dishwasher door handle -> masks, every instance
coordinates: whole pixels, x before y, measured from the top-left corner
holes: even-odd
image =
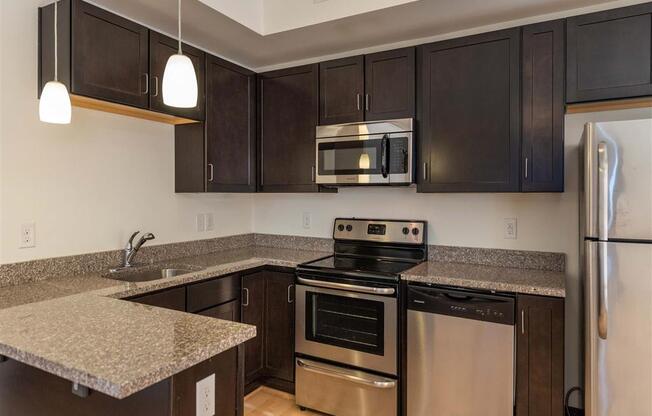
[[[297,365],[307,371],[327,376],[333,377],[360,384],[362,384],[376,388],[385,389],[394,388],[397,383],[393,380],[377,376],[368,375],[364,377],[359,376],[356,372],[342,368],[337,370],[320,366],[302,359],[297,359]]]

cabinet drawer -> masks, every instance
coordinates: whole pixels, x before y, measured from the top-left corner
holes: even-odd
[[[187,293],[187,310],[192,313],[231,301],[239,298],[240,292],[240,280],[238,275],[232,275],[188,286]]]
[[[133,302],[159,307],[169,309],[181,311],[185,311],[186,307],[186,292],[185,287],[176,288],[167,290],[130,299]]]

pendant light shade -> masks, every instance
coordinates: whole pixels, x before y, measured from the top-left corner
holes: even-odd
[[[198,94],[198,86],[196,72],[191,60],[182,53],[181,30],[181,0],[178,0],[178,53],[171,56],[168,60],[164,71],[162,87],[163,103],[169,106],[180,108],[193,108],[197,106]]]
[[[54,4],[54,56],[55,60],[54,67],[55,72],[53,81],[48,82],[42,90],[39,105],[39,115],[40,121],[55,124],[69,124],[71,121],[71,102],[66,86],[58,81],[58,0]]]
[[[190,58],[182,54],[173,54],[168,60],[165,68],[162,85],[163,102],[169,106],[181,108],[193,108],[197,106],[198,94],[198,85],[195,70]]]
[[[49,81],[45,86],[42,92],[39,104],[39,115],[40,121],[55,124],[69,124],[71,121],[71,103],[67,88],[64,84],[56,81]]]

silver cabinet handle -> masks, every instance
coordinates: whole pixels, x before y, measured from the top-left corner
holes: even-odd
[[[370,96],[369,94],[365,94],[365,110],[368,111],[369,111],[370,107]]]
[[[530,158],[526,157],[524,163],[524,178],[527,179],[528,179],[528,165],[529,159]]]
[[[322,366],[310,361],[299,359],[297,361],[297,365],[307,371],[341,379],[381,389],[388,389],[393,388],[397,385],[395,381],[387,378],[369,375],[362,377],[355,372],[351,370],[341,368],[335,369],[331,366],[327,367]]]
[[[311,169],[311,181],[314,183],[316,180],[316,170],[315,166],[312,166]]]
[[[525,335],[525,310],[523,309],[521,309],[521,331],[522,335]]]
[[[211,163],[208,164],[209,170],[209,176],[208,180],[209,182],[213,182],[214,178],[214,165]]]
[[[159,94],[159,77],[157,76],[153,76],[152,79],[153,79],[155,88],[154,89],[153,97],[157,97]]]
[[[348,290],[363,293],[383,295],[391,295],[395,293],[395,288],[383,288],[362,286],[349,284],[321,281],[299,277],[297,277],[298,282],[307,285],[326,288]]]
[[[294,302],[294,300],[292,297],[292,292],[291,292],[294,285],[292,284],[287,286],[287,302],[290,304]]]
[[[145,80],[145,90],[143,93],[143,95],[145,95],[149,94],[149,85],[150,81],[149,78],[149,74],[147,73],[144,74]]]
[[[600,142],[597,147],[598,153],[598,239],[605,242],[608,238],[609,204],[609,158],[607,144],[606,142]]]
[[[598,322],[598,335],[601,339],[606,340],[608,335],[608,263],[607,242],[598,242]]]
[[[426,181],[427,179],[427,172],[428,164],[429,163],[425,162],[423,164],[423,180]]]
[[[242,306],[245,307],[249,306],[249,290],[248,288],[244,288],[242,289],[243,293],[244,301],[243,300]]]
[[[358,111],[361,109],[361,94],[357,93],[359,94],[356,94],[356,107]]]

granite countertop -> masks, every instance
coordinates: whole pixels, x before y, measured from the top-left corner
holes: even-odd
[[[107,279],[99,274],[59,278],[0,288],[0,354],[119,399],[124,398],[254,337],[257,329],[253,326],[133,303],[120,299],[165,288],[213,278],[264,265],[294,267],[300,263],[326,256],[328,252],[258,247],[254,246],[171,260],[160,264],[187,265],[204,269],[176,277],[147,282],[131,283]]]
[[[442,285],[507,292],[557,297],[565,297],[565,274],[561,272],[489,266],[457,263],[448,263],[429,261],[421,264],[403,273],[401,277],[405,281]]]

